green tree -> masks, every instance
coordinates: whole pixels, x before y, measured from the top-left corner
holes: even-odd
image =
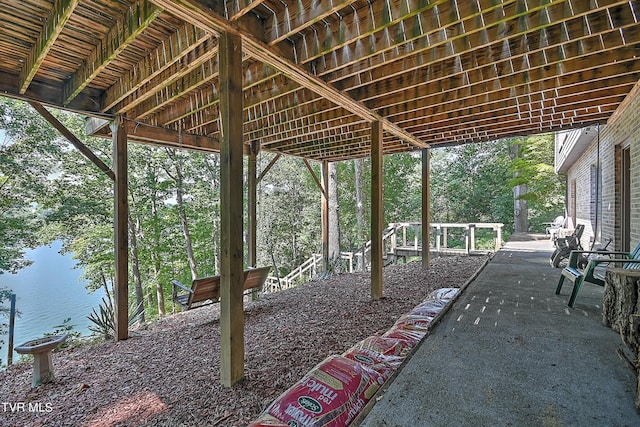
[[[508,146],[504,140],[490,143],[470,144],[433,150],[431,174],[432,194],[432,204],[431,217],[433,222],[504,222],[508,228],[512,224],[513,200],[511,187],[509,183],[512,175],[509,165],[510,160]]]
[[[519,197],[527,202],[529,209],[529,221],[534,224],[539,224],[564,213],[564,178],[556,174],[554,168],[554,134],[542,134],[525,138],[514,138],[509,143],[518,146],[519,156],[513,158],[511,165],[513,177],[508,183],[513,187],[526,183],[527,193]]]

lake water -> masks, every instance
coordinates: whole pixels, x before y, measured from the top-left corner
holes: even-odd
[[[56,242],[50,247],[41,247],[27,252],[27,258],[35,261],[30,267],[20,270],[16,275],[5,273],[0,275],[0,287],[12,290],[17,296],[16,307],[22,316],[15,318],[14,347],[30,340],[41,337],[46,333],[52,333],[66,318],[71,318],[69,324],[74,326],[74,331],[78,331],[84,335],[90,333],[88,327],[91,323],[87,318],[93,308],[98,306],[105,292],[101,289],[89,295],[80,279],[82,271],[74,268],[75,262],[70,255],[63,256],[58,253],[61,247],[61,242]],[[8,346],[8,336],[1,336],[4,343],[0,349],[0,365],[6,365]],[[13,357],[14,361],[18,360],[19,355],[14,353]],[[8,323],[8,318],[1,321]]]

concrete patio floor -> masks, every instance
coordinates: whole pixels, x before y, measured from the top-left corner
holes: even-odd
[[[560,271],[548,266],[553,244],[534,235],[516,235],[497,253],[480,274],[466,289],[419,348],[359,425],[368,427],[401,426],[640,426],[640,415],[634,407],[636,384],[633,374],[615,352],[622,344],[620,336],[601,323],[603,288],[588,284],[583,285],[574,309],[567,308],[570,286],[565,286],[561,296],[554,295]]]

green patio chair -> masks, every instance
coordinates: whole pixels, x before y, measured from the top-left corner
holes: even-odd
[[[605,282],[604,272],[609,265],[618,263],[622,264],[622,268],[635,269],[640,269],[640,241],[637,246],[630,252],[588,251],[572,251],[569,258],[569,265],[563,269],[556,290],[556,295],[560,294],[565,279],[573,282],[573,289],[568,304],[569,307],[573,308],[579,291],[584,281],[604,287]],[[590,257],[584,269],[580,269],[580,262],[586,256]]]

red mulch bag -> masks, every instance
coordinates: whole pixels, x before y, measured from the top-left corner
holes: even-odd
[[[354,345],[353,348],[368,350],[381,354],[391,356],[397,356],[406,357],[411,350],[411,346],[406,343],[406,341],[401,341],[396,339],[383,337],[384,336],[371,336]]]
[[[432,322],[433,318],[432,316],[428,316],[413,314],[405,314],[398,319],[394,325],[394,327],[411,330],[420,331],[425,333],[425,334],[429,331],[431,322]]]
[[[270,415],[266,414],[261,416],[257,419],[249,424],[247,427],[290,427],[289,425],[281,421]]]
[[[426,335],[426,332],[422,330],[408,329],[402,327],[401,325],[396,324],[382,336],[386,338],[391,338],[399,340],[406,342],[408,346],[413,347],[419,343]]]
[[[363,365],[343,356],[334,355],[329,357],[311,370],[298,382],[275,400],[264,413],[271,415],[285,423],[295,422],[295,426],[304,427],[348,426],[385,381],[381,375]]]
[[[453,298],[457,295],[460,290],[459,288],[441,288],[431,292],[427,298],[428,299],[442,300],[446,302],[450,301]]]
[[[341,354],[345,357],[353,360],[379,373],[386,382],[389,378],[394,374],[405,358],[404,356],[395,356],[383,354],[368,349],[360,348],[355,346]],[[404,343],[406,347],[406,342],[402,341],[397,341]],[[384,338],[387,340],[392,340],[389,338]]]
[[[429,299],[424,301],[417,306],[412,309],[408,314],[413,315],[429,317],[432,319],[435,317],[443,310],[448,301],[440,300]]]

